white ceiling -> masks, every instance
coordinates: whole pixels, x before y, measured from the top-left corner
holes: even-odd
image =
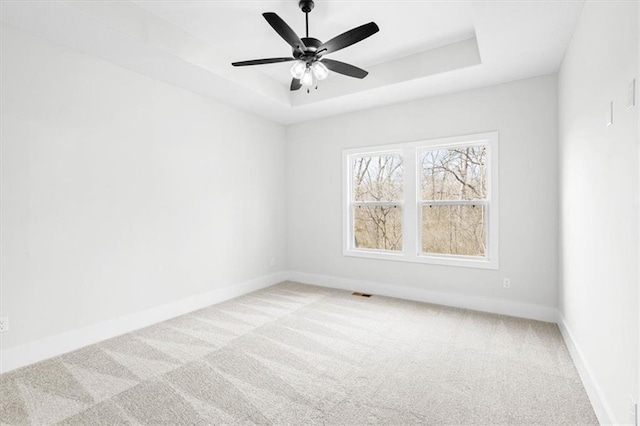
[[[290,63],[238,68],[232,67],[229,62],[291,55],[290,49],[261,16],[264,11],[277,12],[300,36],[304,36],[304,15],[298,8],[296,0],[206,1],[141,1],[84,1],[3,2],[1,17],[6,25],[22,29],[63,45],[285,124],[367,108],[464,90],[557,72],[581,10],[582,0],[492,1],[390,1],[318,0],[310,17],[310,36],[325,41],[356,26],[375,20],[381,31],[362,42],[328,56],[367,69],[371,74],[362,81],[333,73],[308,95],[305,91],[289,92]]]
[[[361,67],[365,67],[389,61],[450,43],[474,37],[474,28],[471,10],[468,3],[438,2],[380,2],[327,1],[318,0],[317,7],[309,14],[310,36],[326,41],[350,29],[371,21],[377,22],[383,30],[365,41],[331,55],[331,58],[349,62]],[[305,31],[305,19],[295,0],[276,1],[233,2],[198,2],[190,1],[154,2],[136,1],[140,6],[220,48],[235,60],[285,56],[291,56],[291,49],[261,16],[264,11],[274,11],[282,18],[303,38]],[[287,72],[292,64],[276,64],[263,67],[259,70],[285,85],[289,85],[291,78]]]

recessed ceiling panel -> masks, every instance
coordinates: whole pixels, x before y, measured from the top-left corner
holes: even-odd
[[[380,28],[379,32],[361,42],[327,56],[365,69],[371,73],[362,81],[332,72],[318,90],[289,92],[289,63],[235,68],[230,62],[252,59],[289,56],[291,50],[265,20],[261,13],[276,12],[300,35],[304,36],[304,17],[295,0],[277,1],[178,1],[21,1],[0,2],[2,25],[29,32],[49,41],[110,62],[196,93],[286,124],[378,106],[482,87],[557,72],[581,12],[582,0],[462,1],[390,1],[318,0],[310,16],[310,36],[326,41],[341,33],[373,20]]]
[[[327,1],[317,0],[313,11],[309,15],[309,28],[310,36],[326,41],[357,26],[373,21],[380,27],[380,31],[369,39],[331,55],[332,59],[348,62],[360,67],[366,67],[386,62],[444,45],[468,39],[475,35],[473,21],[472,4],[468,2],[417,2]],[[305,18],[295,0],[283,1],[212,1],[208,2],[188,1],[137,2],[140,6],[227,52],[235,61],[291,55],[291,49],[268,24],[262,16],[262,12],[275,12],[282,18],[302,37],[305,32]],[[290,82],[288,71],[290,64],[282,63],[259,67],[261,71],[288,87]]]

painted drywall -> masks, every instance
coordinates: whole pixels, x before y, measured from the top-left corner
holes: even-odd
[[[290,126],[287,130],[288,260],[290,269],[305,274],[313,274],[414,288],[424,290],[511,301],[553,308],[557,307],[558,247],[557,113],[556,76],[545,76],[486,88],[359,112]],[[498,130],[500,141],[500,240],[499,271],[346,257],[342,253],[342,149],[380,145],[485,132]],[[502,283],[504,277],[511,278],[512,288],[504,289]]]
[[[2,27],[2,127],[2,264],[1,313],[10,317],[10,330],[2,334],[2,350],[160,306],[282,270],[285,263],[285,130],[281,126],[108,63],[54,45],[17,30]]]
[[[630,423],[629,397],[636,395],[638,279],[638,107],[627,109],[627,88],[631,80],[638,77],[638,15],[636,2],[607,2],[587,1],[560,70],[559,75],[559,126],[561,209],[561,276],[559,308],[566,326],[571,332],[595,383],[610,421],[617,423]],[[608,107],[612,100],[614,104],[613,125],[606,127]]]

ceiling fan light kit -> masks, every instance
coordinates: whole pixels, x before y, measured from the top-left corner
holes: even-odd
[[[290,90],[294,91],[306,86],[309,93],[309,87],[315,85],[317,90],[317,82],[327,78],[330,70],[347,76],[361,79],[367,76],[368,72],[355,66],[339,61],[324,58],[324,55],[346,48],[367,38],[379,31],[378,27],[373,21],[343,33],[324,43],[317,39],[309,37],[308,24],[308,14],[314,9],[314,2],[310,0],[301,0],[298,5],[305,15],[306,37],[301,38],[276,14],[272,12],[263,13],[263,16],[272,27],[292,48],[292,57],[282,57],[233,62],[232,66],[244,66],[259,65],[283,62],[295,61],[290,70],[293,79],[291,83]]]
[[[317,80],[325,80],[329,74],[329,70],[322,62],[318,61],[314,62],[310,65],[304,61],[297,60],[291,68],[290,72],[293,78],[301,80],[304,86],[312,85],[314,78]]]
[[[290,70],[290,72],[293,78],[297,79],[301,79],[306,72],[307,70],[307,66],[306,62],[302,61],[296,61],[293,65]]]
[[[318,62],[313,63],[311,67],[314,76],[319,80],[324,80],[329,75],[329,71],[327,67],[321,62],[317,61]]]

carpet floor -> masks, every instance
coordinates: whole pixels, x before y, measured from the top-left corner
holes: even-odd
[[[597,420],[556,324],[527,320],[383,297],[358,297],[342,291],[286,282],[0,376],[0,424],[128,425],[285,424],[485,424],[597,424]]]

